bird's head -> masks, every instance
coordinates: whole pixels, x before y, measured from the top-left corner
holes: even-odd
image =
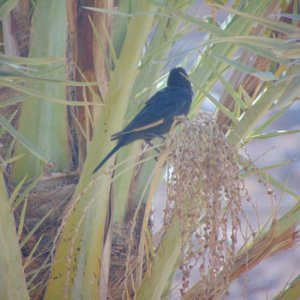
[[[167,83],[168,86],[183,87],[181,88],[191,89],[191,83],[188,79],[188,75],[185,69],[184,69],[180,67],[176,67],[178,68],[174,68],[170,71]]]

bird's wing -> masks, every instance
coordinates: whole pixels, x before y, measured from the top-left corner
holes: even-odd
[[[160,91],[159,91],[149,99],[146,103],[144,107],[128,125],[122,131],[112,135],[112,139],[119,139],[120,137],[130,133],[139,131],[155,127],[171,119],[176,115],[181,114],[182,106],[186,104],[186,98],[190,97],[191,100],[192,96],[187,91],[179,88],[171,87],[167,87]]]

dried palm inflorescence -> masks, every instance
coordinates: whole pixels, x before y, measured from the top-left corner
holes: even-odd
[[[240,167],[237,161],[237,151],[228,145],[225,137],[221,129],[209,114],[202,114],[191,121],[184,121],[183,130],[175,133],[168,141],[166,146],[167,152],[167,160],[172,167],[168,183],[168,201],[165,216],[166,226],[174,214],[178,216],[181,223],[182,242],[181,269],[183,278],[181,292],[184,293],[188,288],[192,272],[199,271],[201,280],[200,282],[201,288],[199,293],[195,299],[213,299],[217,291],[221,289],[226,291],[229,283],[229,277],[234,260],[235,250],[240,222],[241,204],[242,200],[248,196],[243,180],[240,176]]]

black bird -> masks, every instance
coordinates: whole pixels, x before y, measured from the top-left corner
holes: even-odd
[[[116,145],[103,159],[94,170],[93,173],[99,170],[106,162],[110,157],[122,147],[136,140],[143,139],[148,143],[155,137],[161,137],[171,129],[175,116],[186,115],[189,111],[192,101],[193,94],[192,87],[186,72],[183,68],[179,67],[171,70],[167,82],[167,87],[166,87],[159,91],[148,100],[143,108],[136,116],[123,130],[112,135],[111,140],[116,140],[118,141]]]

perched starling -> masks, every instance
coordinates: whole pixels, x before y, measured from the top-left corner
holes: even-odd
[[[111,140],[117,140],[117,144],[103,159],[92,172],[94,173],[100,169],[112,155],[122,147],[138,139],[143,139],[149,143],[154,137],[161,137],[170,130],[174,120],[174,117],[182,115],[187,115],[191,106],[193,94],[192,88],[186,72],[183,68],[179,67],[171,70],[167,82],[167,86],[158,92],[148,100],[143,108],[127,126],[123,130],[112,135]]]

